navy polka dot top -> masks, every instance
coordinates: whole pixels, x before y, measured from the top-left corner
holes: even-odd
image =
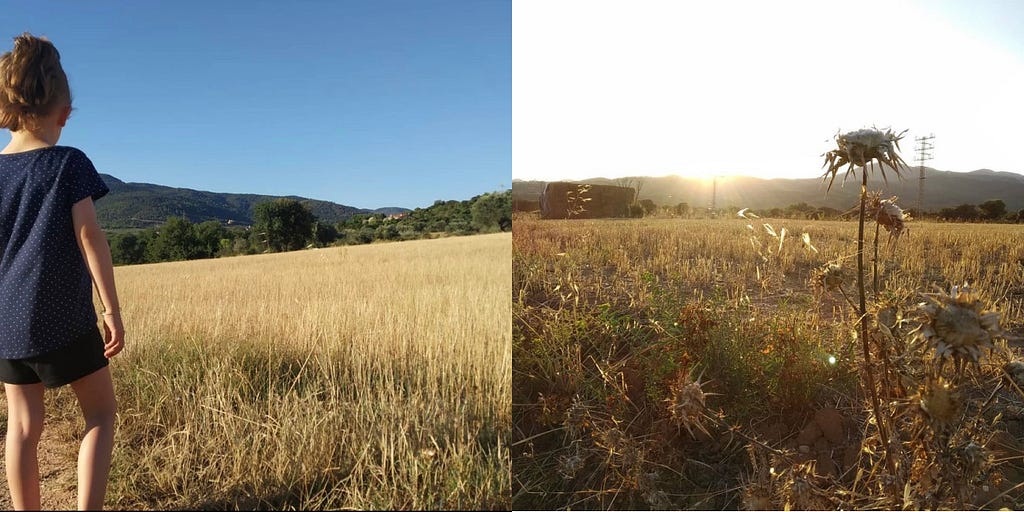
[[[0,154],[0,359],[19,359],[40,355],[63,347],[98,324],[92,298],[92,282],[75,236],[72,219],[72,205],[85,198],[99,199],[109,190],[86,155],[78,149],[64,146],[54,146],[13,154]]]

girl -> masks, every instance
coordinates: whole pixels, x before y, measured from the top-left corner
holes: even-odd
[[[56,145],[72,109],[70,89],[56,49],[49,40],[26,34],[16,37],[13,50],[0,56],[0,127],[11,130],[11,142],[0,151],[0,381],[4,382],[8,411],[6,446],[6,472],[13,504],[16,509],[40,509],[40,494],[37,450],[44,420],[44,389],[71,384],[85,418],[85,430],[78,457],[78,508],[102,509],[112,456],[116,402],[107,360],[122,351],[124,334],[115,287],[109,246],[96,220],[93,201],[109,192],[89,159],[78,149]],[[91,294],[94,284],[104,307],[101,337]]]

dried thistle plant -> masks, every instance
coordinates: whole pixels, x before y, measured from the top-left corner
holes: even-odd
[[[703,413],[705,406],[706,395],[702,389],[700,378],[692,379],[689,372],[683,372],[670,387],[670,397],[665,400],[672,422],[679,428],[685,428],[692,437],[694,428],[706,434],[707,431],[702,422]]]
[[[888,199],[881,199],[880,194],[876,193],[869,196],[868,208],[869,216],[873,218],[877,223],[889,233],[890,238],[890,242],[897,241],[900,236],[906,231],[906,222],[911,220],[909,214],[904,211],[896,204],[897,196],[893,196]]]
[[[920,408],[923,413],[927,423],[934,433],[946,433],[957,421],[964,407],[964,402],[960,393],[954,389],[950,383],[941,377],[930,379],[920,388],[918,396]]]
[[[845,273],[841,265],[837,263],[828,263],[816,271],[812,277],[812,284],[829,291],[836,291],[841,290],[843,285],[849,283],[849,278]]]
[[[895,473],[896,469],[889,442],[887,428],[880,414],[881,411],[872,368],[869,344],[868,317],[864,283],[864,221],[866,216],[867,166],[877,160],[885,180],[885,166],[887,165],[900,177],[900,167],[906,164],[898,154],[899,144],[906,130],[897,135],[890,130],[882,131],[875,128],[867,128],[842,134],[835,136],[836,149],[824,153],[826,170],[823,179],[828,180],[828,192],[831,187],[840,168],[848,166],[844,179],[854,172],[854,165],[862,168],[859,214],[858,218],[857,283],[859,299],[860,330],[865,369],[865,383],[872,401],[872,409],[885,451],[886,464],[890,473]]]
[[[844,286],[851,282],[851,277],[848,276],[841,264],[837,262],[831,262],[824,265],[812,273],[810,280],[811,288],[832,292],[838,291],[855,312],[857,308],[845,291]]]
[[[958,365],[965,361],[977,364],[982,356],[982,349],[993,349],[993,341],[1005,335],[999,325],[999,313],[987,310],[982,301],[978,300],[968,284],[962,286],[953,286],[949,294],[943,292],[923,295],[928,301],[918,306],[921,319],[919,334],[935,352],[935,356],[941,363],[947,358],[952,358]]]
[[[846,177],[854,172],[854,166],[859,166],[863,169],[875,159],[879,162],[883,177],[887,181],[885,173],[886,164],[900,177],[900,167],[906,167],[905,163],[898,154],[899,142],[903,137],[907,129],[897,135],[890,130],[882,131],[875,128],[866,128],[841,134],[835,136],[837,148],[823,154],[827,168],[824,178],[829,180],[828,191],[830,189],[837,173],[844,166],[848,166]]]

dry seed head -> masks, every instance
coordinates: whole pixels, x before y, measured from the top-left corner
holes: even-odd
[[[864,167],[875,159],[879,162],[883,177],[887,180],[885,173],[886,164],[900,177],[900,166],[906,165],[897,152],[901,140],[906,130],[897,135],[890,130],[883,131],[873,128],[865,129],[835,135],[836,149],[824,153],[826,171],[823,178],[829,180],[829,191],[839,169],[848,164],[847,177],[853,170],[854,166]]]
[[[684,428],[693,436],[693,428],[706,432],[701,421],[701,415],[705,405],[706,395],[701,388],[702,384],[698,380],[692,380],[688,371],[675,380],[670,389],[671,396],[665,400],[673,422],[677,427]]]
[[[801,239],[805,247],[817,253],[819,251],[812,245],[809,233],[804,232],[801,236]]]
[[[956,421],[961,413],[964,404],[959,392],[951,388],[950,383],[940,377],[936,380],[929,380],[919,391],[919,404],[932,429],[937,432],[943,431]]]
[[[558,457],[557,471],[564,479],[569,480],[575,478],[579,470],[583,468],[584,460],[582,456],[578,453],[574,453],[570,455],[563,455]]]
[[[993,339],[1003,337],[1003,332],[999,326],[999,313],[986,311],[981,301],[976,299],[969,286],[965,284],[961,287],[953,286],[949,295],[942,293],[925,296],[930,301],[919,305],[919,312],[923,315],[919,333],[934,350],[936,358],[950,357],[956,360],[968,360],[977,364],[984,348],[992,349]]]
[[[984,447],[976,443],[972,439],[958,447],[957,454],[962,462],[966,474],[972,477],[980,473],[988,461],[988,454]]]
[[[897,196],[882,200],[877,194],[871,201],[871,215],[876,221],[880,225],[889,233],[892,238],[897,239],[906,230],[905,222],[910,220],[910,216],[903,211],[896,203]]]
[[[628,441],[622,431],[616,427],[612,427],[601,432],[598,437],[598,445],[606,449],[611,452],[618,452],[628,447]]]
[[[570,439],[575,440],[580,439],[584,430],[590,426],[590,411],[580,400],[578,395],[573,398],[570,406],[566,411],[566,417],[563,424]]]
[[[831,291],[839,290],[847,282],[847,278],[840,264],[834,263],[830,263],[820,268],[813,276],[812,279],[814,285],[825,289]]]

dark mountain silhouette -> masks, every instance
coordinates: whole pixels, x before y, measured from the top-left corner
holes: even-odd
[[[108,195],[96,203],[97,216],[101,226],[107,229],[150,227],[163,224],[169,216],[185,217],[192,222],[215,220],[225,223],[248,225],[252,223],[253,209],[256,204],[284,197],[304,202],[321,221],[334,224],[357,214],[374,213],[394,214],[411,211],[405,208],[390,207],[371,210],[342,205],[331,202],[294,196],[276,196],[252,194],[218,193],[144,183],[126,183],[111,175],[100,174],[111,191]]]
[[[789,205],[803,202],[816,207],[828,207],[845,210],[858,203],[860,184],[860,168],[856,168],[857,177],[850,176],[844,183],[845,171],[840,171],[826,196],[826,187],[821,178],[795,179],[766,179],[738,176],[717,179],[716,204],[719,208],[731,207],[756,209],[783,208]],[[923,210],[932,211],[964,204],[980,204],[991,199],[1002,199],[1010,212],[1024,209],[1024,175],[983,169],[970,172],[940,171],[925,167]],[[669,177],[644,177],[639,196],[639,200],[650,199],[660,205],[674,205],[685,202],[692,207],[703,208],[711,206],[713,189],[711,179]],[[886,169],[887,183],[877,168],[869,176],[869,191],[882,191],[883,197],[898,196],[900,205],[905,209],[917,207],[919,184],[919,168],[904,169],[900,180],[890,169]],[[512,180],[513,199],[537,201],[547,182]],[[618,179],[592,178],[580,182],[598,184],[617,184]]]

